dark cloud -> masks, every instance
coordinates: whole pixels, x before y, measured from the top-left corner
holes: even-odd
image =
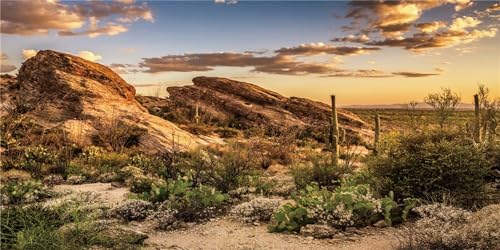
[[[373,69],[369,70],[351,70],[353,71],[345,70],[339,71],[332,74],[326,75],[322,77],[344,77],[365,78],[382,78],[393,77],[394,75],[378,70],[374,70]]]
[[[370,51],[374,51],[379,50],[379,48],[373,47],[344,47],[346,46],[340,47],[334,46],[321,43],[311,43],[309,44],[304,44],[294,47],[282,48],[275,51],[278,55],[306,55],[308,56],[321,54],[344,55],[351,55],[362,54],[366,53]]]
[[[334,67],[330,65],[307,63],[296,61],[293,57],[279,54],[272,56],[262,56],[250,53],[236,53],[226,52],[224,53],[204,53],[177,55],[172,55],[156,58],[143,58],[143,61],[138,65],[143,68],[146,68],[146,72],[152,73],[173,71],[180,72],[203,71],[208,71],[212,70],[216,67],[222,66],[235,67],[251,67],[253,72],[263,72],[267,73],[295,75],[302,74],[313,74],[326,73],[334,70]]]
[[[412,78],[424,77],[440,75],[441,74],[433,73],[427,73],[409,72],[394,72],[391,74],[395,75],[407,77]]]

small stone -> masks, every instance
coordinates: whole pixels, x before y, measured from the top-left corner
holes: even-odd
[[[347,227],[345,230],[346,233],[351,234],[359,234],[359,232],[358,228],[354,227]]]
[[[306,237],[306,239],[312,241],[310,240],[314,240],[314,237],[313,236],[310,236]]]
[[[256,226],[260,226],[260,223],[256,222],[254,222],[253,225]]]
[[[327,225],[319,225],[311,224],[305,226],[301,228],[300,232],[303,236],[316,238],[320,239],[327,238],[332,238],[337,232],[337,230]]]
[[[384,220],[380,220],[374,224],[372,225],[378,228],[382,228],[387,227],[387,225],[385,221]]]

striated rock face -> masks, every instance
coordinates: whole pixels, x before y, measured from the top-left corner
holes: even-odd
[[[138,146],[146,150],[156,151],[169,149],[172,145],[172,138],[175,137],[175,141],[180,148],[199,145],[202,141],[198,138],[179,128],[171,122],[149,114],[146,109],[135,100],[135,91],[134,87],[125,82],[121,77],[105,66],[85,60],[81,58],[67,54],[47,50],[38,52],[36,56],[25,61],[19,71],[16,82],[10,78],[2,78],[2,91],[2,105],[12,105],[12,100],[18,99],[33,106],[27,113],[33,120],[46,129],[58,128],[64,130],[76,144],[89,144],[93,143],[97,134],[122,127],[132,127],[145,133],[139,137]]]
[[[169,98],[165,99],[150,97],[143,97],[139,99],[144,106],[151,110],[175,111],[179,112],[183,110],[189,114],[185,115],[188,121],[192,116],[197,102],[202,116],[208,116],[210,120],[221,123],[234,125],[246,128],[259,125],[272,126],[279,128],[285,128],[294,126],[303,127],[309,126],[318,130],[322,130],[330,123],[331,109],[329,105],[303,98],[294,97],[288,98],[253,84],[223,78],[209,77],[197,77],[193,79],[194,85],[179,87],[168,87]],[[340,109],[338,115],[340,126],[349,132],[365,136],[370,136],[369,126],[353,113]]]

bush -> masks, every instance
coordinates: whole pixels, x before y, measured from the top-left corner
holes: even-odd
[[[251,151],[246,145],[238,143],[230,143],[224,151],[210,148],[199,149],[190,153],[189,156],[184,159],[183,166],[181,170],[181,175],[186,176],[192,181],[195,186],[199,184],[209,185],[215,187],[223,192],[234,190],[240,187],[245,177],[253,174],[257,168],[256,160]]]
[[[49,165],[55,164],[57,160],[57,155],[53,154],[48,148],[41,146],[37,146],[33,147],[29,147],[25,148],[23,153],[17,164],[19,165],[16,167],[27,171],[31,173],[33,177],[37,178],[41,177],[44,166]]]
[[[338,228],[345,228],[349,226],[364,226],[372,224],[383,218],[389,227],[395,219],[405,220],[409,210],[415,205],[415,200],[406,200],[404,207],[398,205],[393,199],[394,198],[392,193],[382,199],[378,199],[374,197],[370,188],[368,185],[353,185],[349,182],[345,182],[333,191],[322,189],[316,184],[308,186],[293,197],[296,203],[296,206],[289,206],[278,211],[273,218],[274,218],[270,231],[297,231],[306,223],[316,224],[314,223],[323,224]],[[289,218],[283,218],[284,215],[291,216],[300,216],[296,220]],[[302,210],[306,211],[304,216]]]
[[[304,161],[297,164],[292,168],[292,172],[297,189],[303,189],[312,182],[316,183],[321,187],[327,188],[331,190],[338,186],[341,179],[352,173],[352,168],[341,163],[337,165],[333,163],[329,154],[320,154],[317,153],[313,154],[309,154]]]
[[[453,198],[457,205],[468,207],[480,204],[485,199],[487,183],[486,178],[492,165],[486,158],[482,147],[475,144],[471,141],[455,133],[441,131],[414,135],[402,136],[393,147],[389,148],[387,154],[379,157],[370,164],[375,176],[381,183],[381,192],[387,192],[392,189],[398,194],[397,198],[414,197],[426,200],[443,201],[447,196]]]
[[[266,222],[270,220],[272,216],[276,211],[279,207],[282,201],[282,200],[278,199],[260,198],[256,198],[244,203],[240,204],[236,206],[231,210],[231,214],[238,216],[242,221],[246,223],[259,222]]]
[[[16,204],[29,203],[41,200],[47,198],[51,197],[55,194],[47,189],[42,183],[35,181],[26,181],[24,182],[9,182],[1,186],[0,191],[1,189],[2,204]]]
[[[314,222],[308,217],[306,209],[300,206],[286,204],[273,215],[272,219],[271,224],[267,225],[270,232],[299,232],[301,227]]]
[[[500,246],[499,229],[500,220],[499,205],[492,205],[485,207],[476,213],[472,213],[465,210],[441,204],[432,204],[419,207],[415,209],[421,218],[413,224],[405,228],[401,237],[399,249],[403,250],[424,249],[496,249]]]
[[[65,204],[58,207],[50,207],[39,204],[24,206],[13,206],[3,209],[1,215],[1,232],[0,234],[2,249],[80,249],[88,247],[92,245],[101,244],[105,242],[98,242],[97,239],[102,238],[101,230],[93,226],[89,227],[88,219],[90,219],[88,212],[85,213],[81,210],[69,209]],[[71,227],[79,231],[72,230],[70,235],[60,229],[66,225],[74,225]]]
[[[228,200],[229,197],[225,194],[223,194],[212,187],[203,185],[196,186],[192,186],[192,183],[182,180],[171,180],[166,182],[168,183],[158,185],[152,184],[150,192],[148,193],[139,194],[138,197],[145,200],[156,203],[164,203],[164,206],[168,207],[169,209],[178,211],[176,217],[185,221],[194,221],[211,217],[221,209],[222,209],[224,202]]]
[[[112,217],[127,221],[139,220],[139,221],[144,219],[148,216],[151,211],[152,207],[152,203],[146,201],[138,200],[130,200],[110,210],[109,213]]]

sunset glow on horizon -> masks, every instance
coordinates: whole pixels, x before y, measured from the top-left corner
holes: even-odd
[[[446,87],[460,94],[464,103],[472,103],[472,96],[477,90],[478,84],[485,84],[491,91],[492,96],[500,96],[500,4],[495,1],[449,0],[410,1],[191,1],[61,1],[53,0],[8,1],[1,0],[1,73],[16,74],[23,61],[35,55],[37,51],[49,49],[74,54],[110,67],[128,82],[136,87],[137,93],[151,96],[158,91],[165,96],[167,86],[189,85],[194,76],[215,76],[253,83],[287,96],[299,96],[328,103],[330,94],[337,94],[339,105],[391,104],[421,101],[428,94]]]

